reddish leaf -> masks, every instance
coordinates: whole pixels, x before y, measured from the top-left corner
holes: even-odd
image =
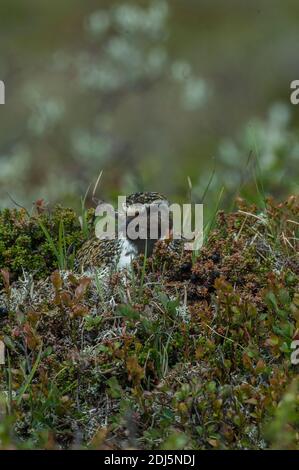
[[[75,297],[77,300],[81,300],[83,297],[91,281],[91,279],[89,278],[82,278],[78,286],[75,291]]]
[[[1,269],[1,273],[5,288],[8,291],[10,288],[10,276],[9,271],[5,269]]]
[[[62,280],[60,274],[58,270],[55,270],[51,275],[51,281],[56,291],[62,288]]]
[[[79,304],[77,305],[75,305],[72,309],[72,316],[75,317],[82,317],[88,314],[88,308],[86,306]]]

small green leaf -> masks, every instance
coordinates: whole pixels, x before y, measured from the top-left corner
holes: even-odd
[[[108,382],[106,382],[109,387],[109,391],[110,395],[114,398],[120,398],[122,394],[122,389],[116,377],[111,377],[111,378],[106,381]]]

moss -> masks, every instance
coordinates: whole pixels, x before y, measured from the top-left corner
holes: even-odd
[[[5,209],[0,214],[0,267],[9,271],[13,280],[17,279],[24,271],[32,273],[37,279],[44,278],[57,268],[57,260],[51,246],[42,229],[41,224],[47,229],[55,245],[58,245],[59,231],[59,224],[63,221],[65,236],[65,244],[67,248],[67,254],[70,255],[75,252],[82,243],[83,237],[79,222],[78,216],[72,209],[64,208],[58,206],[50,213],[44,211],[40,213],[38,212],[30,216],[23,210],[11,210]],[[92,214],[89,212],[89,224],[92,224]]]

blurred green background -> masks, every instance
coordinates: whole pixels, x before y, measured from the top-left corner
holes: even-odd
[[[0,207],[12,206],[14,201],[29,208],[34,200],[43,198],[51,204],[58,202],[77,207],[89,184],[95,182],[100,171],[104,171],[98,194],[99,198],[110,199],[120,193],[142,190],[160,190],[173,199],[183,199],[188,192],[187,176],[191,179],[194,197],[200,200],[210,180],[207,201],[215,201],[222,186],[227,200],[241,189],[245,195],[254,198],[256,180],[266,193],[280,198],[298,191],[299,159],[299,108],[290,104],[290,82],[299,78],[299,0],[252,0],[248,2],[237,0],[158,0],[146,1],[78,0],[26,1],[0,0],[0,78],[6,84],[6,104],[0,108]]]

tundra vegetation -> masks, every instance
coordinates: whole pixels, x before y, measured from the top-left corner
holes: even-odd
[[[268,198],[260,208],[239,198],[231,212],[217,211],[213,224],[206,228],[204,247],[197,253],[188,252],[174,253],[168,249],[168,241],[159,241],[151,258],[139,257],[128,271],[99,270],[92,276],[74,271],[74,254],[95,224],[93,210],[86,212],[84,233],[77,215],[72,209],[57,207],[50,210],[39,200],[30,214],[25,209],[3,210],[0,215],[0,253],[1,273],[0,338],[6,347],[5,366],[0,366],[1,448],[59,448],[232,449],[299,448],[299,396],[298,365],[291,363],[291,342],[299,337],[299,259],[298,255],[299,197],[292,196],[280,204]]]

